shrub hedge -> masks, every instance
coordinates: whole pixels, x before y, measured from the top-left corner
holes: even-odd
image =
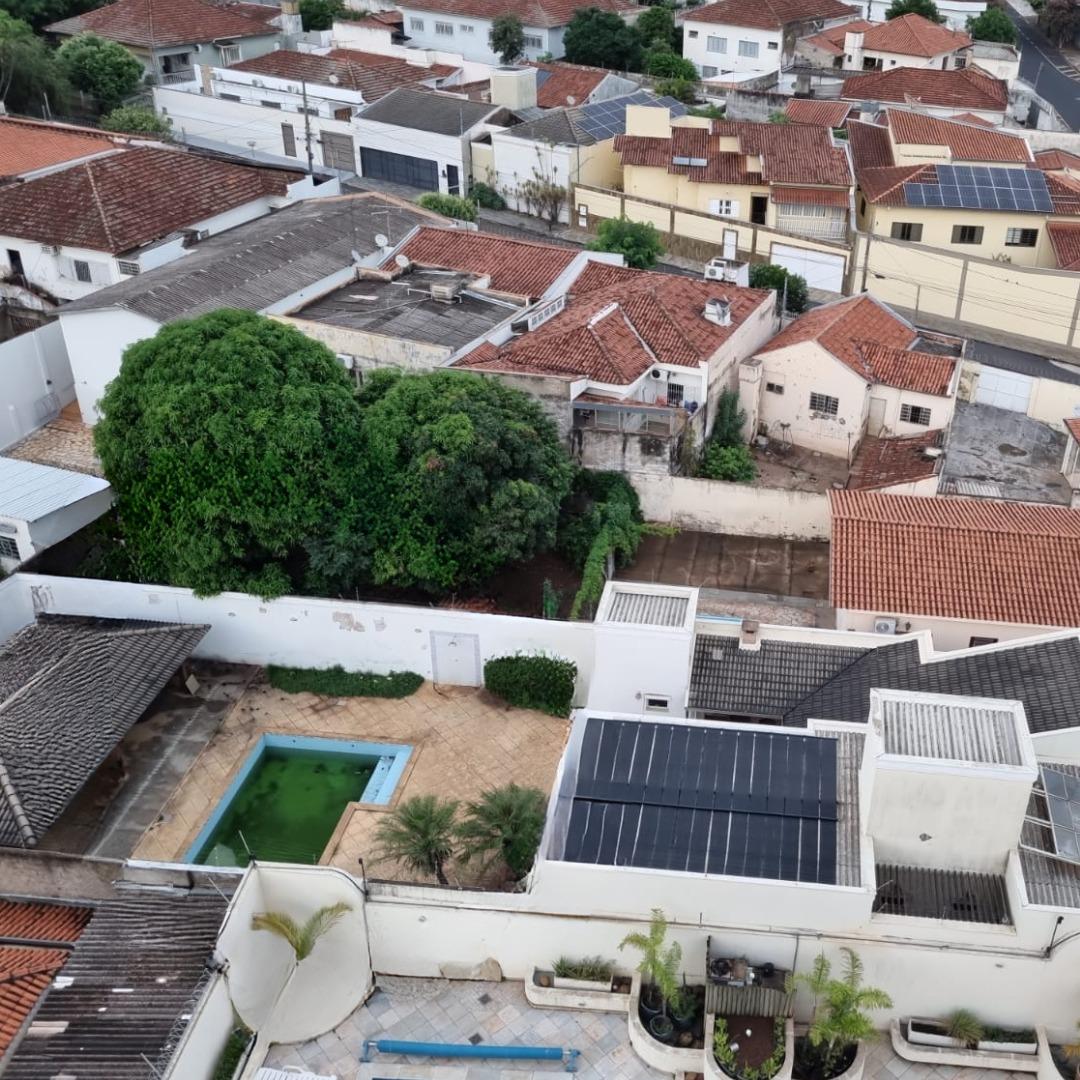
[[[518,654],[490,659],[484,665],[484,685],[489,692],[512,705],[540,710],[555,716],[564,717],[569,715],[573,696],[577,667],[573,662],[559,657]]]
[[[363,672],[349,672],[338,666],[325,669],[300,668],[271,665],[267,667],[267,676],[271,685],[288,693],[309,692],[327,696],[365,696],[389,698],[401,698],[411,695],[421,686],[424,680],[421,675],[411,672],[392,672],[386,675]]]
[[[458,196],[431,192],[420,196],[416,201],[419,206],[447,217],[473,222],[477,219],[477,213],[475,204],[469,200]]]

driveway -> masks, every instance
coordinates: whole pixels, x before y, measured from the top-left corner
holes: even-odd
[[[1080,131],[1080,74],[1057,48],[1053,46],[1037,26],[1026,21],[1007,5],[1006,10],[1017,28],[1021,50],[1020,77],[1027,82],[1056,109],[1072,131]]]

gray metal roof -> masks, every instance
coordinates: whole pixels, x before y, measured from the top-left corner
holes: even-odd
[[[37,622],[20,630],[0,646],[0,845],[34,847],[76,794],[142,714],[210,628],[204,626],[40,615]]]
[[[544,117],[512,128],[509,133],[515,137],[565,145],[591,145],[626,132],[625,109],[628,104],[667,108],[672,117],[687,115],[687,106],[672,97],[658,97],[644,89],[629,94],[590,104],[550,110]]]
[[[685,595],[667,595],[616,589],[613,594],[606,621],[620,623],[667,627],[680,627],[684,625],[689,605],[689,597]]]
[[[957,696],[950,701],[902,692],[904,697],[879,697],[881,727],[885,753],[929,759],[1016,766],[1025,764],[1013,708],[994,706],[985,701],[973,702]]]
[[[877,888],[874,895],[873,911],[877,913],[937,919],[951,921],[999,925],[1012,925],[1004,876],[956,870],[903,866],[881,863],[876,866]]]
[[[967,358],[988,366],[1036,378],[1047,379],[1074,385],[1080,385],[1080,367],[1043,356],[984,341],[969,340],[966,351]]]
[[[371,121],[416,130],[451,136],[460,136],[502,111],[502,106],[472,101],[449,94],[420,91],[405,87],[399,87],[362,111],[360,118],[363,122]]]
[[[462,286],[474,276],[439,270],[415,269],[391,281],[363,277],[290,314],[296,318],[411,341],[446,347],[454,352],[485,335],[520,310],[519,306],[462,289],[452,302],[444,302],[430,298],[431,285]]]
[[[67,985],[51,987],[33,1017],[33,1023],[55,1025],[58,1030],[46,1037],[25,1036],[3,1069],[6,1080],[39,1080],[67,1076],[83,1080],[148,1080],[169,1060],[212,975],[207,968],[228,903],[224,893],[200,890],[192,893],[131,895],[101,903],[61,971]],[[227,893],[229,881],[220,881]]]
[[[102,478],[12,458],[0,457],[0,516],[32,523],[56,511],[109,488],[109,483]]]
[[[365,257],[378,253],[375,237],[384,233],[394,244],[417,225],[436,223],[432,216],[394,197],[367,192],[361,194],[305,200],[201,242],[182,258],[62,306],[62,313],[118,308],[138,312],[162,324],[207,313],[223,306],[261,312],[301,289],[318,282],[352,264],[354,251]]]

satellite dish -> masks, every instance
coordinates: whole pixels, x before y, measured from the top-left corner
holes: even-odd
[[[375,235],[374,239],[377,246],[381,248],[387,247],[389,243],[388,237],[385,235],[380,233]]]
[[[408,268],[410,264],[410,260],[405,256],[400,253],[395,256],[395,262],[398,267],[404,269]]]

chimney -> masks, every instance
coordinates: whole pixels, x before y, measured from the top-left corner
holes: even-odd
[[[719,326],[731,326],[731,302],[725,298],[711,298],[706,301],[703,313],[705,319]]]
[[[283,35],[290,37],[299,36],[303,31],[298,0],[280,0],[280,25]]]
[[[754,651],[759,651],[761,643],[759,633],[759,626],[758,622],[746,619],[743,619],[740,626],[739,648]]]
[[[861,70],[863,69],[865,31],[846,31],[844,41],[845,60],[843,67],[849,70]]]
[[[513,110],[537,107],[537,69],[529,66],[500,66],[491,70],[490,81],[490,103]]]

